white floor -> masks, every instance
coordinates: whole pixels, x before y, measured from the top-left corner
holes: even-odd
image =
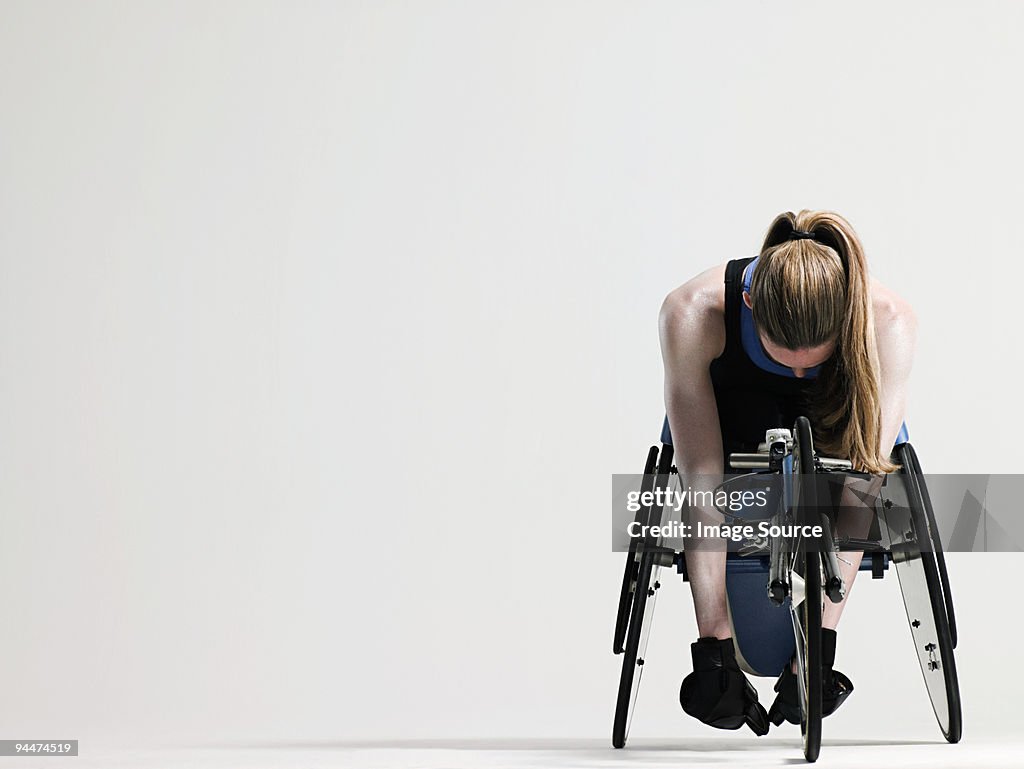
[[[73,760],[76,769],[164,769],[181,766],[190,769],[395,769],[413,767],[421,769],[560,768],[637,767],[770,767],[805,764],[796,739],[730,735],[690,741],[638,739],[619,752],[601,740],[575,739],[360,741],[281,743],[186,748],[97,750],[83,743],[80,757]],[[931,769],[946,767],[1019,767],[1024,765],[1024,741],[966,741],[954,746],[939,742],[825,740],[817,767],[921,767]],[[14,761],[18,767],[44,766],[53,769],[59,760]]]

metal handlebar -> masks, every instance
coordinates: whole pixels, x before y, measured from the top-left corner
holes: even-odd
[[[729,458],[729,465],[735,469],[770,469],[769,453],[730,453]],[[822,469],[829,470],[852,470],[852,464],[849,460],[824,457],[818,457],[817,461]]]

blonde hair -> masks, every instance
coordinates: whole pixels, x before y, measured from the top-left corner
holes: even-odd
[[[874,473],[891,472],[897,468],[881,448],[881,412],[879,392],[879,368],[867,264],[863,248],[849,221],[834,212],[804,210],[795,216],[791,211],[778,215],[768,229],[749,290],[754,324],[772,343],[793,350],[836,342],[833,354],[822,366],[812,391],[811,413],[816,446],[822,453],[850,459],[857,470]],[[794,229],[815,234],[813,239],[789,239]]]

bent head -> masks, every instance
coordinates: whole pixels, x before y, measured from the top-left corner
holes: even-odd
[[[796,376],[802,376],[805,370],[821,364],[832,355],[840,338],[848,313],[847,278],[842,259],[834,248],[815,239],[783,240],[764,249],[751,280],[750,293],[744,293],[744,300],[750,308],[765,351],[775,361],[794,370]]]
[[[811,240],[787,241],[768,249],[761,255],[751,281],[751,292],[742,296],[754,315],[754,324],[772,346],[789,350],[802,350],[834,344],[842,332],[847,316],[847,278],[842,259],[834,249]],[[770,353],[769,344],[764,347]]]
[[[887,472],[894,468],[880,445],[881,414],[879,398],[877,348],[875,342],[867,266],[862,245],[849,222],[835,212],[803,210],[798,215],[788,211],[776,217],[766,235],[748,292],[743,297],[751,312],[766,355],[801,378],[815,366],[825,366],[817,381],[815,415],[818,426],[828,431],[821,436],[821,444],[869,472]]]
[[[774,342],[761,331],[760,338],[762,346],[769,359],[780,365],[791,369],[797,378],[804,378],[808,371],[822,365],[831,358],[836,346],[836,340],[832,339],[822,344],[810,347],[791,349],[780,345]],[[748,295],[744,295],[745,302]]]

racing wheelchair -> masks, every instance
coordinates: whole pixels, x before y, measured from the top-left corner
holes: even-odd
[[[791,428],[769,430],[757,453],[729,455],[732,472],[720,486],[741,482],[760,484],[774,493],[767,515],[786,535],[749,537],[726,555],[726,591],[735,655],[741,669],[754,676],[776,677],[795,658],[803,752],[808,763],[818,759],[822,727],[822,601],[840,601],[845,591],[838,564],[840,550],[864,550],[860,570],[870,570],[873,578],[883,578],[891,566],[898,577],[915,650],[938,725],[948,743],[959,742],[963,725],[954,653],[957,631],[945,561],[932,507],[917,456],[903,428],[891,456],[900,469],[883,477],[880,493],[872,499],[874,519],[865,539],[835,535],[824,483],[853,474],[849,461],[818,456],[814,451],[811,424],[801,416]],[[646,650],[663,568],[673,568],[687,580],[685,547],[676,547],[657,533],[666,511],[664,492],[682,484],[673,462],[673,446],[666,419],[660,448],[653,445],[648,452],[638,499],[646,501],[636,511],[633,530],[645,533],[630,538],[614,630],[613,652],[623,657],[611,741],[616,749],[625,745],[642,676]],[[814,541],[804,535],[811,523],[820,527]]]

